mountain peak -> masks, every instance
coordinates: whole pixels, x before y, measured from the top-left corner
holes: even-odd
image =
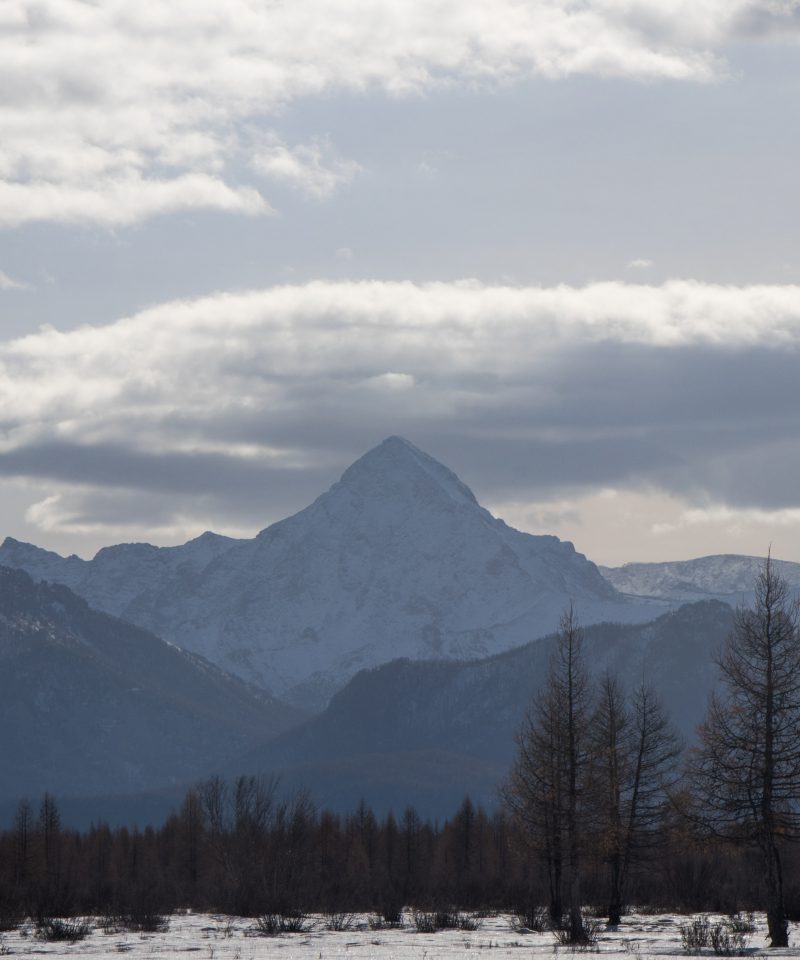
[[[89,564],[11,556],[11,565],[24,567],[41,579],[65,581],[103,610],[129,618],[179,646],[201,654],[241,676],[295,702],[317,705],[360,669],[397,657],[462,659],[498,652],[554,629],[569,598],[579,603],[583,621],[634,619],[639,608],[629,604],[601,576],[594,565],[556,538],[525,534],[492,517],[452,471],[403,437],[390,436],[353,463],[333,486],[302,511],[263,530],[254,540],[233,541],[207,536],[177,548],[126,546],[102,552]]]
[[[450,500],[456,503],[480,508],[472,491],[448,468],[403,437],[392,435],[370,450],[350,466],[342,476],[340,483],[344,487],[357,489],[362,495],[374,494],[384,498],[388,494],[413,496],[417,500],[443,494]]]

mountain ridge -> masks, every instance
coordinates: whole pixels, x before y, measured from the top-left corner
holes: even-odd
[[[619,567],[598,566],[601,574],[622,593],[631,596],[675,603],[682,603],[705,599],[718,599],[735,606],[748,604],[752,601],[755,578],[763,567],[766,558],[737,554],[715,554],[683,561],[627,563]],[[793,591],[800,592],[800,563],[771,559],[774,571],[785,579]]]
[[[303,719],[301,714],[197,656],[177,648],[131,624],[95,610],[65,586],[34,581],[27,573],[0,565],[0,744],[3,758],[2,799],[48,792],[78,796],[91,792],[107,794],[150,789],[212,772],[234,751],[253,746]]]
[[[182,546],[165,548],[131,544],[104,548],[90,561],[66,558],[8,539],[0,549],[0,562],[28,570],[35,577],[63,582],[99,608],[127,619],[279,696],[311,710],[320,707],[359,670],[397,657],[471,659],[507,649],[553,630],[566,603],[574,601],[586,623],[605,619],[646,620],[658,611],[653,604],[626,600],[571,543],[516,531],[480,505],[469,488],[450,470],[403,438],[392,436],[357,459],[330,488],[300,512],[267,527],[249,541],[206,534]]]
[[[515,735],[527,706],[547,676],[550,657],[555,649],[555,637],[551,635],[483,659],[465,662],[396,660],[358,673],[332,697],[326,710],[237,759],[235,768],[279,774],[284,782],[308,787],[321,804],[345,811],[363,798],[385,812],[401,798],[430,816],[447,816],[468,792],[475,800],[491,805],[515,753]],[[630,691],[644,680],[653,684],[681,734],[689,741],[702,718],[717,677],[714,654],[733,626],[734,613],[728,604],[713,599],[683,606],[644,624],[596,624],[583,627],[585,660],[595,677],[610,669]]]

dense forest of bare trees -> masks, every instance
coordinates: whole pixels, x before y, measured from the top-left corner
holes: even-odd
[[[22,802],[14,824],[0,835],[0,922],[9,925],[25,917],[96,915],[125,918],[131,926],[147,927],[175,909],[188,908],[252,916],[271,914],[373,912],[392,923],[403,906],[422,909],[508,910],[529,918],[549,900],[548,866],[524,836],[525,827],[503,811],[490,815],[466,800],[447,822],[439,824],[424,821],[411,809],[379,819],[364,804],[345,817],[314,809],[306,797],[280,801],[272,784],[247,777],[230,784],[214,779],[187,793],[180,810],[158,829],[110,829],[102,824],[82,833],[60,826],[56,803],[48,796],[34,809]],[[711,910],[729,912],[759,908],[765,887],[758,871],[758,853],[732,845],[713,847],[694,841],[683,822],[667,816],[659,825],[658,856],[630,859],[623,904],[684,911]],[[608,907],[608,851],[584,849],[580,877],[582,903],[603,915]],[[791,879],[787,884],[787,913],[800,919],[800,890]],[[797,863],[790,850],[786,874],[797,878]]]
[[[175,909],[188,908],[250,916],[372,912],[388,924],[397,921],[404,906],[428,910],[507,910],[529,921],[546,916],[568,943],[587,941],[586,909],[616,925],[627,907],[728,912],[766,908],[772,946],[786,944],[788,919],[800,919],[800,857],[790,842],[800,837],[800,642],[797,605],[768,561],[757,583],[754,609],[739,611],[734,631],[718,657],[722,683],[687,760],[681,761],[681,747],[653,690],[646,684],[627,692],[612,675],[593,679],[583,657],[580,631],[572,610],[566,611],[547,680],[519,730],[517,758],[491,815],[466,799],[445,823],[425,821],[411,808],[379,819],[365,803],[345,816],[317,808],[307,795],[285,796],[275,781],[243,776],[232,782],[213,777],[188,790],[180,808],[159,828],[113,830],[101,823],[82,833],[62,826],[56,801],[48,794],[35,806],[22,800],[12,825],[0,834],[0,928],[33,918],[92,914],[119,918],[144,929]]]

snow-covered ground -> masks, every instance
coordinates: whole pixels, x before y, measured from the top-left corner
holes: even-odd
[[[213,960],[258,960],[262,958],[281,958],[285,960],[326,960],[330,958],[351,958],[355,960],[440,960],[471,957],[475,951],[492,950],[490,957],[499,960],[535,955],[551,957],[575,953],[567,948],[555,946],[552,934],[521,933],[514,930],[507,915],[483,918],[477,931],[443,931],[432,934],[418,934],[408,916],[402,929],[369,930],[363,917],[356,918],[356,928],[341,932],[326,931],[324,917],[313,918],[314,927],[307,933],[262,937],[253,935],[253,920],[196,914],[172,916],[168,932],[155,934],[108,934],[97,928],[84,940],[73,945],[43,942],[34,937],[32,927],[0,935],[0,955],[21,956],[117,958],[121,953],[133,958],[179,957],[185,954]],[[610,960],[646,960],[650,957],[684,956],[679,927],[692,919],[675,914],[627,916],[618,931],[602,930],[595,952]],[[749,937],[748,955],[766,953],[764,916],[756,916],[757,931]],[[789,949],[769,951],[769,955],[800,957],[800,927],[792,924]],[[712,949],[702,950],[703,956],[714,956]]]

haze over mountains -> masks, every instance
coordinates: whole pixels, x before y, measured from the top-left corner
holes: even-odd
[[[400,660],[359,674],[333,698],[326,711],[253,751],[244,760],[246,769],[275,771],[291,783],[309,785],[320,802],[338,809],[352,809],[363,796],[379,810],[397,809],[398,799],[436,816],[449,815],[468,792],[474,800],[492,805],[515,752],[515,735],[528,704],[545,679],[555,638],[551,635],[490,658],[467,662]],[[584,649],[589,667],[596,676],[609,669],[630,691],[644,681],[653,685],[663,700],[679,733],[689,741],[703,716],[718,673],[712,657],[732,627],[734,610],[717,600],[687,605],[643,625],[598,624],[584,628]]]
[[[132,793],[199,776],[224,763],[232,753],[241,753],[303,719],[301,714],[194,655],[178,649],[138,627],[95,610],[64,586],[34,582],[26,573],[0,566],[0,752],[2,756],[1,799],[49,791],[74,795]]]
[[[99,609],[127,619],[302,707],[320,707],[359,670],[399,657],[468,659],[497,653],[554,630],[566,604],[574,601],[583,622],[649,620],[660,609],[621,596],[590,561],[554,536],[533,536],[513,529],[481,507],[470,490],[450,470],[400,437],[390,437],[353,464],[333,487],[303,511],[266,529],[251,540],[232,540],[209,533],[180,547],[158,548],[144,544],[126,544],[101,550],[91,561],[67,558],[7,539],[0,550],[0,563],[27,570],[33,577],[66,584]]]
[[[566,604],[573,602],[586,629],[587,652],[593,669],[612,668],[629,686],[651,678],[684,734],[690,738],[715,680],[712,654],[731,627],[732,603],[748,600],[761,559],[731,556],[600,569],[557,537],[523,534],[491,515],[452,472],[402,438],[390,437],[353,464],[333,487],[301,512],[268,528],[249,541],[208,533],[178,548],[129,543],[103,549],[90,561],[62,556],[8,538],[0,549],[0,715],[5,774],[0,800],[47,789],[77,797],[154,789],[216,772],[282,772],[290,783],[310,785],[323,802],[346,807],[364,796],[381,808],[416,802],[423,812],[442,814],[467,791],[489,802],[513,754],[514,734],[527,703],[547,672],[552,633]],[[777,563],[781,575],[800,587],[800,564]]]

